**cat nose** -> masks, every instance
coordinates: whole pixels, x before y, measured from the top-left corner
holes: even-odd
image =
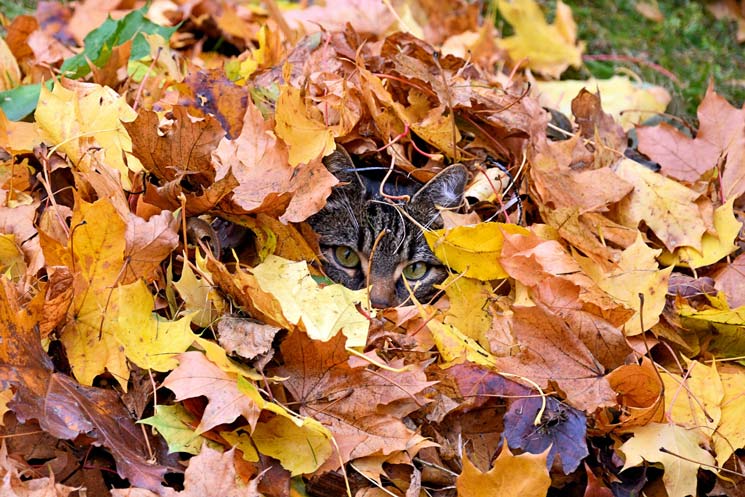
[[[381,309],[396,305],[395,288],[389,288],[385,285],[377,284],[374,283],[370,291],[370,301],[373,307]]]

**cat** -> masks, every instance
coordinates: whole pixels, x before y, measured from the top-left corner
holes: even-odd
[[[383,174],[376,175],[357,170],[350,156],[340,145],[335,151],[324,159],[324,164],[341,182],[332,192],[324,208],[307,220],[318,236],[324,260],[323,267],[329,278],[351,289],[361,289],[370,285],[370,302],[376,308],[385,308],[399,305],[409,301],[410,294],[404,282],[405,277],[418,301],[428,301],[439,291],[434,287],[447,277],[448,271],[430,250],[421,230],[442,229],[442,221],[438,207],[455,210],[462,205],[465,186],[469,177],[466,168],[459,164],[447,167],[424,185],[406,179],[397,174],[392,174],[385,183],[384,193],[388,196],[407,197],[409,201],[386,198],[379,193]]]

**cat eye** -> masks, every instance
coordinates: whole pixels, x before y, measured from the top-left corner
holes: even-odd
[[[429,271],[429,267],[426,263],[422,262],[415,262],[408,265],[403,269],[402,273],[404,277],[408,280],[418,280],[424,277]]]
[[[350,247],[346,246],[337,246],[334,251],[334,255],[338,263],[347,268],[354,268],[358,266],[361,260],[355,250]]]

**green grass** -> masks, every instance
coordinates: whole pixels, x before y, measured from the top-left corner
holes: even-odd
[[[712,78],[717,92],[740,108],[745,100],[745,46],[736,42],[736,22],[727,20],[716,20],[707,10],[703,1],[683,1],[659,0],[658,5],[665,19],[659,23],[644,18],[634,9],[635,1],[623,0],[578,1],[565,0],[572,9],[579,32],[579,37],[587,43],[586,53],[616,56],[629,59],[622,62],[587,61],[585,70],[565,76],[570,77],[587,77],[591,74],[597,77],[610,77],[622,67],[639,75],[643,81],[664,86],[674,96],[668,111],[695,122],[695,111]],[[679,84],[659,71],[632,61],[634,57],[658,64],[677,76]],[[551,9],[556,2],[542,2]]]
[[[0,10],[9,20],[19,15],[26,14],[33,14],[36,8],[37,0],[0,0]]]

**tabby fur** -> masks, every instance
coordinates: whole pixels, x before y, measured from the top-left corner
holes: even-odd
[[[359,289],[370,285],[370,300],[375,307],[382,308],[399,305],[409,300],[410,294],[403,279],[408,279],[409,286],[418,300],[427,301],[437,293],[435,286],[447,277],[447,270],[433,254],[424,238],[422,230],[441,229],[442,223],[439,208],[457,209],[462,205],[464,188],[469,174],[463,165],[453,165],[445,169],[423,186],[394,174],[384,182],[387,197],[406,197],[410,200],[392,200],[380,194],[381,177],[358,171],[347,152],[340,146],[334,153],[324,159],[325,166],[340,180],[340,185],[334,189],[323,209],[308,220],[320,237],[320,245],[325,258],[324,269],[329,278],[351,289]],[[417,276],[423,271],[421,264],[427,265],[422,277],[404,278],[406,274]],[[356,258],[360,261],[355,267],[348,267]]]

